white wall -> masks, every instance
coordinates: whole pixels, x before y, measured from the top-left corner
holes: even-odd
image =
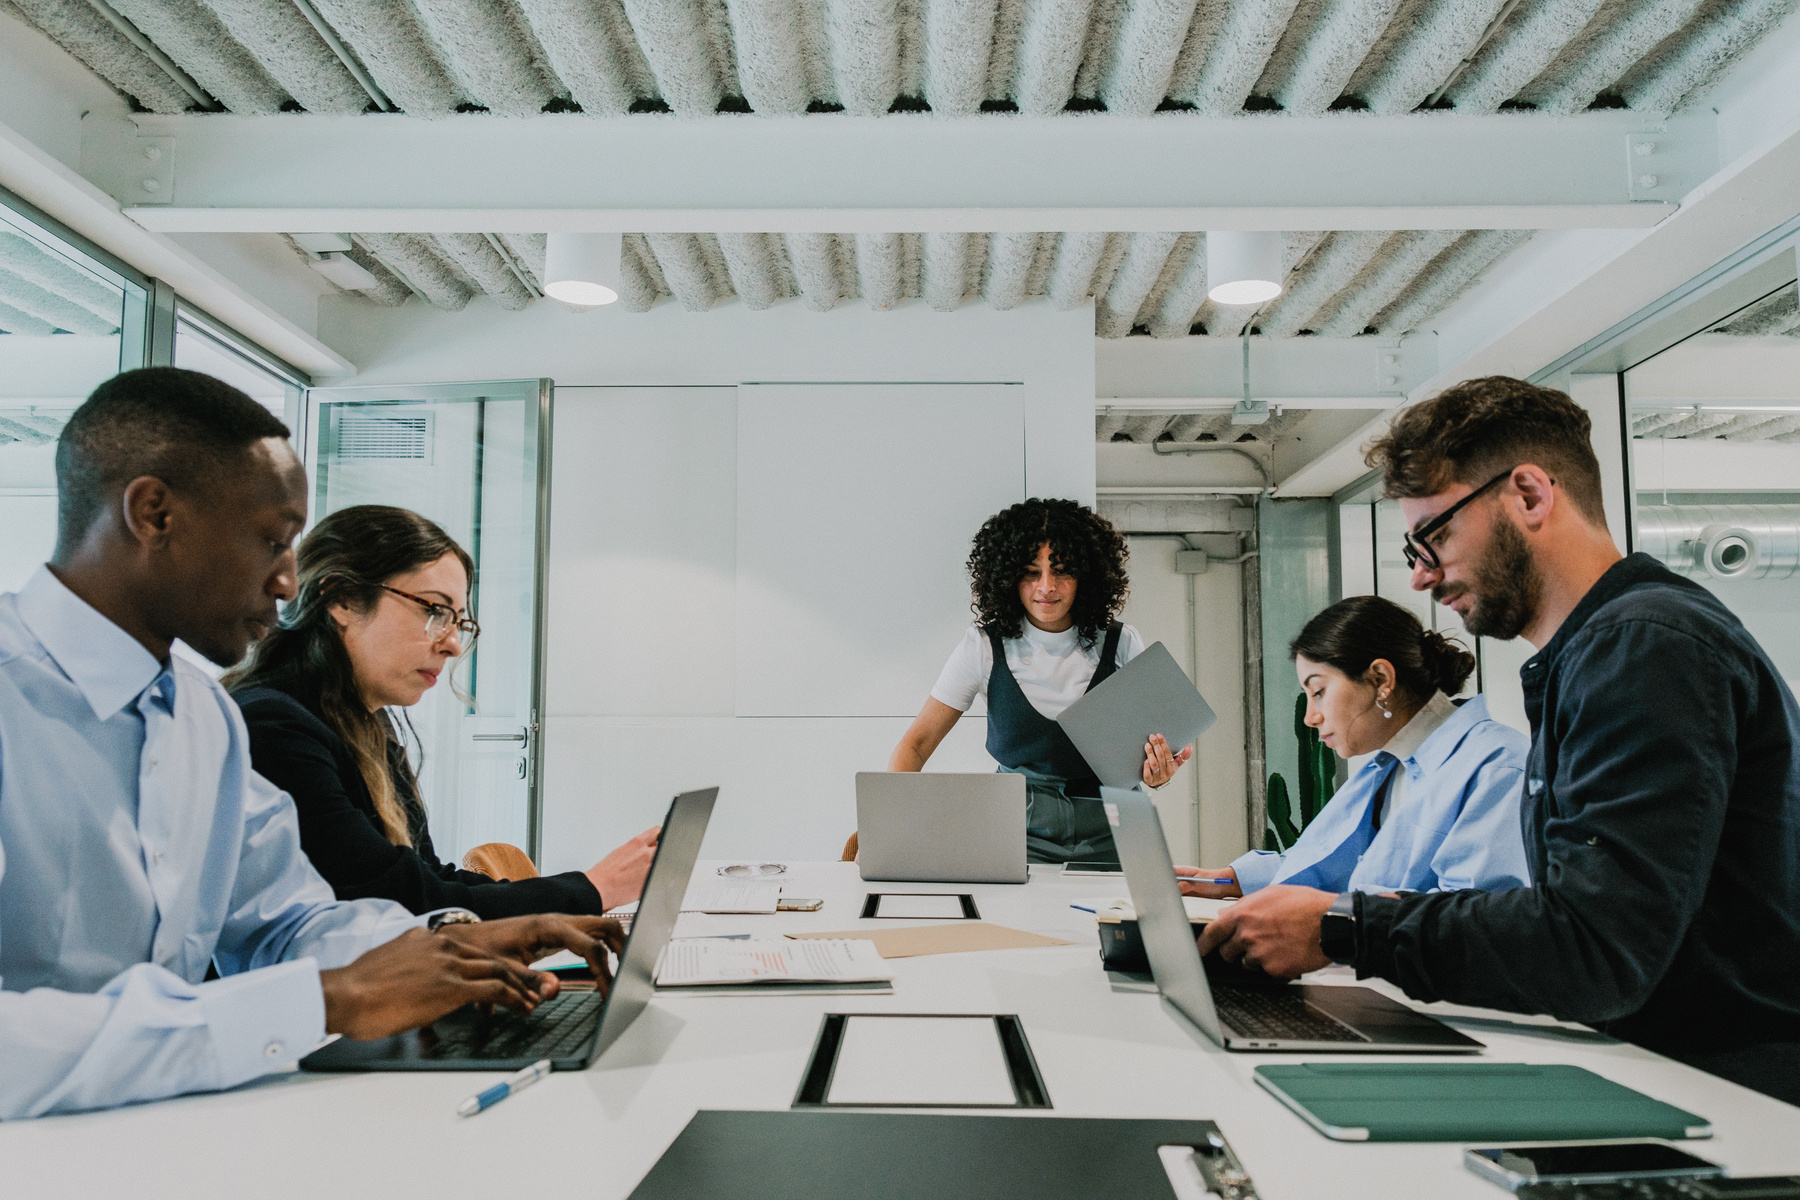
[[[734,857],[835,858],[855,824],[853,777],[858,770],[880,770],[910,718],[903,716],[738,716],[746,681],[739,679],[737,388],[558,388],[554,463],[543,865],[548,871],[584,866],[600,851],[659,819],[674,791],[720,784],[707,854]],[[991,771],[994,765],[982,749],[986,721],[969,716],[932,760],[932,770]],[[932,661],[913,662],[913,708],[921,705],[955,636],[948,636]],[[870,604],[905,603],[903,579],[868,578]],[[820,613],[816,648],[831,643],[833,613]],[[845,549],[841,540],[811,548],[822,561]],[[801,671],[821,665],[808,657]]]
[[[915,305],[884,313],[848,305],[820,314],[793,303],[755,314],[734,306],[699,315],[666,304],[648,313],[571,313],[545,301],[513,314],[480,300],[454,315],[411,304],[394,311],[328,298],[320,309],[321,336],[360,366],[359,385],[551,376],[557,383],[553,472],[542,864],[547,871],[585,867],[607,849],[661,817],[674,791],[717,783],[723,788],[705,853],[722,857],[836,858],[854,824],[853,774],[882,767],[908,721],[905,717],[741,717],[735,716],[736,384],[752,382],[998,382],[1020,384],[1024,410],[1026,491],[1094,502],[1092,311],[1055,312],[1037,301],[1003,313],[980,308],[949,316]],[[966,717],[933,759],[933,770],[990,770],[983,719]],[[875,457],[889,451],[844,428],[843,454]],[[936,674],[920,669],[916,695],[922,705]],[[931,463],[921,463],[920,487],[936,485]]]
[[[380,309],[358,299],[328,297],[319,304],[319,337],[358,365],[357,384],[434,382],[548,376],[561,385],[733,385],[749,382],[1003,382],[1022,384],[1027,424],[1026,481],[1029,494],[1072,498],[1091,505],[1094,498],[1094,340],[1091,305],[1060,313],[1038,299],[1001,312],[977,304],[947,315],[913,302],[883,313],[849,301],[828,313],[815,313],[794,301],[757,313],[731,303],[709,313],[690,313],[669,302],[641,314],[604,309],[575,314],[545,299],[520,312],[506,312],[482,297],[459,313],[443,313],[414,301],[398,309]]]
[[[1214,563],[1204,575],[1176,574],[1172,557],[1183,544],[1174,536],[1131,536],[1129,540],[1131,593],[1120,619],[1136,627],[1147,644],[1161,641],[1192,679],[1218,715],[1218,721],[1197,742],[1194,759],[1154,796],[1172,854],[1182,863],[1223,866],[1246,850],[1246,781],[1243,698],[1243,653],[1240,587],[1242,565]],[[1188,600],[1190,582],[1194,590],[1192,611]]]

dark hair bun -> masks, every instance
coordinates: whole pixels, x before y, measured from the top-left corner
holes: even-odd
[[[1421,635],[1419,649],[1424,671],[1435,683],[1437,689],[1452,697],[1460,692],[1477,665],[1476,656],[1457,642],[1434,630],[1424,630]]]
[[[1351,678],[1361,678],[1375,659],[1385,660],[1393,666],[1400,689],[1420,703],[1439,690],[1450,696],[1459,692],[1476,666],[1476,656],[1438,632],[1424,628],[1417,614],[1383,597],[1365,595],[1348,597],[1316,614],[1289,645],[1289,657],[1303,656],[1313,662],[1328,664]]]

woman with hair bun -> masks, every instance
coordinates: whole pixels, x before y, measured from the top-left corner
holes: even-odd
[[[1117,862],[1116,847],[1099,798],[1099,780],[1055,720],[1073,702],[1145,649],[1138,631],[1115,620],[1128,594],[1126,541],[1105,518],[1072,500],[1033,498],[990,517],[977,533],[968,562],[976,619],[953,652],[924,706],[890,757],[889,771],[919,771],[978,694],[987,696],[987,749],[1003,770],[1027,776],[1027,859],[1032,863]],[[1160,788],[1191,755],[1191,746],[1175,753],[1159,733],[1145,743],[1144,784]]]
[[[1525,735],[1489,717],[1484,697],[1452,702],[1477,665],[1473,654],[1421,624],[1416,615],[1387,599],[1358,595],[1338,602],[1313,617],[1288,647],[1306,698],[1305,722],[1343,759],[1369,756],[1284,852],[1251,851],[1223,870],[1177,867],[1185,894],[1218,897],[1245,895],[1276,882],[1336,892],[1499,890],[1530,886],[1520,815],[1521,782],[1529,743]],[[1199,883],[1193,876],[1234,878],[1234,885]]]

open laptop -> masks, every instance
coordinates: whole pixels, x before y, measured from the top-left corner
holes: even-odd
[[[1209,981],[1179,890],[1159,818],[1150,797],[1141,791],[1102,788],[1153,977],[1160,993],[1187,1021],[1213,1042],[1230,1051],[1274,1051],[1461,1054],[1481,1052],[1483,1044],[1372,989],[1352,986],[1286,984],[1244,969],[1244,984]]]
[[[719,789],[710,788],[677,795],[666,817],[638,907],[609,992],[565,990],[524,1016],[501,1008],[485,1015],[472,1008],[460,1009],[419,1030],[372,1042],[339,1038],[300,1060],[300,1069],[316,1071],[516,1070],[548,1057],[556,1070],[583,1070],[621,1036],[651,999],[655,965],[675,926]]]
[[[1027,784],[1024,775],[1011,773],[861,772],[856,775],[857,825],[861,876],[864,880],[961,883],[1026,883],[1029,877],[1026,853]]]
[[[1104,786],[1130,789],[1142,780],[1145,745],[1151,735],[1162,733],[1173,753],[1192,743],[1218,720],[1215,713],[1162,643],[1157,641],[1058,715],[1057,722]]]

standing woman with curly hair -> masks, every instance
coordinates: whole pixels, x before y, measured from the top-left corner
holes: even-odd
[[[1055,719],[1074,701],[1144,649],[1139,632],[1115,620],[1128,594],[1126,541],[1102,516],[1070,500],[1029,499],[990,518],[976,535],[968,562],[976,619],[953,652],[929,697],[890,758],[891,771],[919,771],[978,694],[987,696],[988,750],[1003,771],[1023,774],[1028,780],[1027,855],[1030,862],[1117,861],[1117,851],[1099,798],[1099,781]],[[1160,734],[1146,743],[1143,779],[1152,788],[1165,784],[1191,755],[1191,747],[1174,754]]]

